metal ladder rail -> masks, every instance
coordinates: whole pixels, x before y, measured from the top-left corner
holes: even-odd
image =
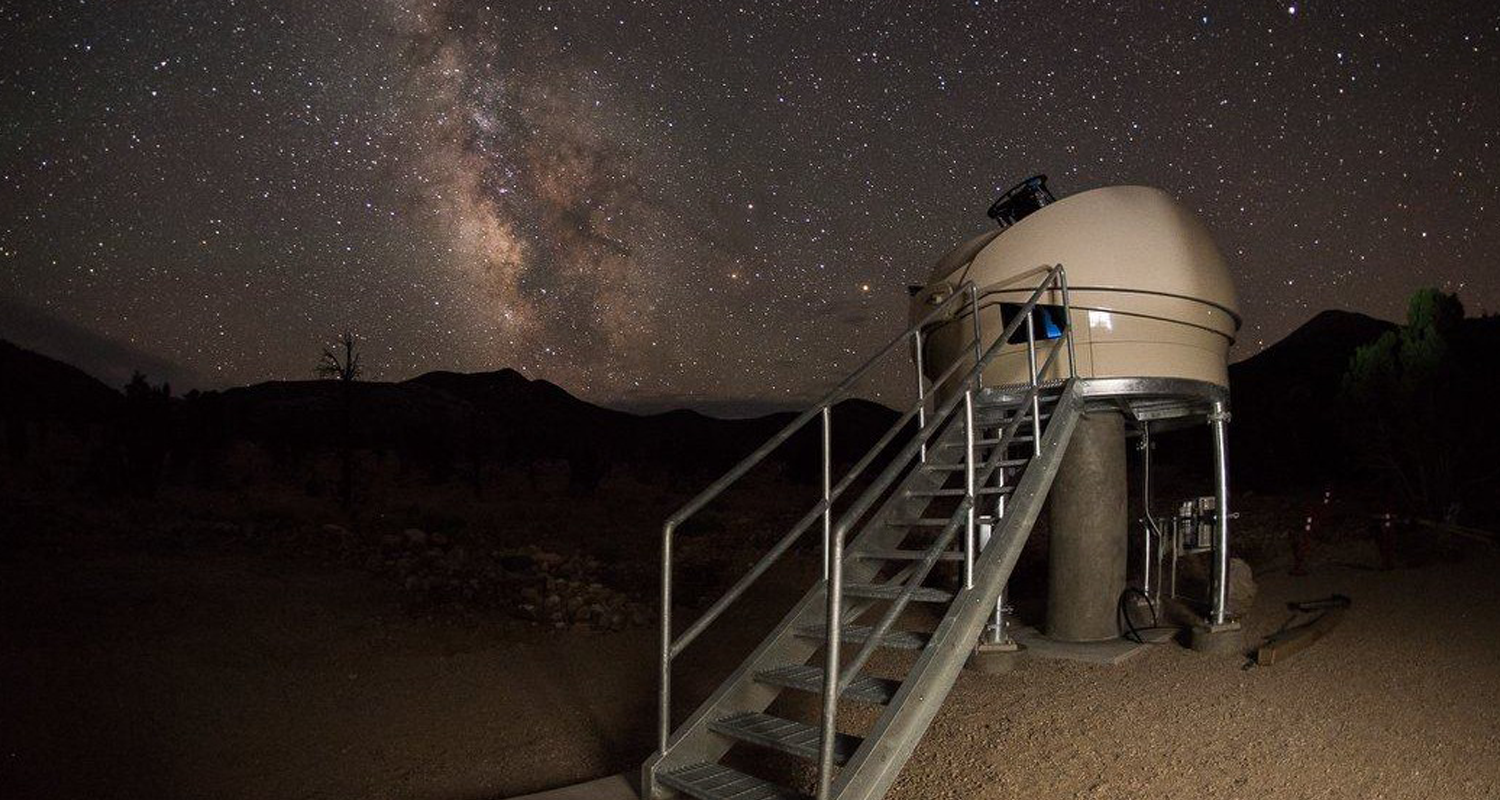
[[[1002,467],[1001,460],[990,460],[981,477],[973,469],[973,456],[966,462],[969,469],[967,495],[950,517],[947,528],[940,536],[941,548],[928,550],[922,562],[922,569],[907,577],[904,589],[873,627],[873,631],[853,658],[843,666],[838,683],[840,694],[845,691],[874,652],[881,638],[887,633],[940,556],[940,552],[951,540],[950,529],[957,523],[959,516],[971,513],[977,502],[977,491],[974,485],[985,486]],[[1001,452],[1013,441],[1022,423],[1031,420],[1036,443],[1039,447],[1041,430],[1034,415],[1041,387],[1034,382],[1028,389],[1028,393],[1017,407],[1017,412],[1005,426],[993,447],[996,452]],[[1054,347],[1043,367],[1043,371],[1051,366],[1061,348]],[[971,412],[967,420],[966,437],[973,428]],[[972,586],[972,574],[965,574],[965,588]],[[971,542],[965,544],[970,548],[974,547]]]
[[[974,587],[960,591],[877,720],[864,735],[862,743],[843,765],[828,795],[839,800],[879,800],[890,787],[932,721],[987,622],[1036,521],[1084,404],[1076,389],[1076,381],[1068,381],[1057,413],[1044,435],[1043,452],[1023,470],[1001,526],[977,561]]]
[[[828,800],[832,797],[833,773],[837,737],[836,724],[838,700],[847,683],[844,679],[841,658],[843,540],[854,523],[863,517],[875,500],[906,470],[913,458],[924,452],[926,437],[919,433],[844,514],[831,532],[826,563],[830,566],[825,626],[829,633],[825,648],[824,681],[818,775],[818,800]],[[1044,278],[987,350],[982,351],[982,333],[979,325],[977,300],[972,304],[976,354],[972,368],[958,385],[966,387],[963,393],[951,396],[935,411],[928,425],[935,429],[948,424],[962,400],[965,411],[965,424],[968,502],[964,552],[966,588],[972,588],[974,554],[974,447],[973,400],[975,388],[981,385],[982,372],[1026,321],[1031,382],[1027,405],[1035,412],[1039,387],[1035,362],[1033,312],[1043,295],[1053,289],[1061,292],[1064,305],[1064,325],[1048,365],[1065,344],[1070,354],[1070,373],[1076,373],[1072,342],[1072,323],[1064,268],[1060,264],[1046,269]]]

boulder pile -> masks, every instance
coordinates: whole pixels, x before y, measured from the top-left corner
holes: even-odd
[[[579,553],[567,556],[532,546],[518,549],[477,551],[440,533],[408,527],[399,534],[391,533],[382,536],[378,551],[369,556],[369,567],[398,579],[405,588],[433,602],[505,608],[518,617],[555,628],[582,627],[613,631],[651,623],[650,608],[606,584],[605,567],[596,559]]]

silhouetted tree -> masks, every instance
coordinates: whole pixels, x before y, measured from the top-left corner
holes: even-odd
[[[336,379],[345,383],[353,382],[361,376],[363,371],[356,337],[348,330],[340,335],[336,344],[332,347],[324,346],[316,372],[320,377]]]
[[[1466,425],[1464,375],[1454,347],[1465,313],[1458,297],[1433,289],[1421,289],[1409,301],[1406,325],[1356,350],[1343,379],[1343,399],[1349,411],[1344,417],[1349,446],[1362,457],[1365,463],[1389,475],[1410,507],[1435,516],[1442,516],[1457,497],[1458,464]]]
[[[339,496],[341,505],[346,512],[353,506],[354,452],[353,430],[354,396],[353,384],[361,375],[363,370],[356,337],[350,331],[344,331],[334,346],[324,348],[315,372],[320,376],[338,381],[340,400],[340,428],[339,449],[340,467]]]

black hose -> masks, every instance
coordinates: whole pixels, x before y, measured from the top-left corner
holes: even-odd
[[[1117,603],[1117,623],[1123,631],[1123,638],[1141,644],[1152,644],[1143,639],[1142,634],[1153,630],[1181,630],[1181,625],[1160,624],[1156,603],[1141,589],[1134,587],[1127,587],[1121,594]],[[1137,595],[1144,599],[1151,612],[1151,624],[1146,626],[1137,626],[1128,611],[1127,600],[1133,595]]]
[[[1147,606],[1151,612],[1151,624],[1145,630],[1158,628],[1158,616],[1156,606],[1150,597],[1142,589],[1135,587],[1127,587],[1120,595],[1117,602],[1117,624],[1125,630],[1124,638],[1137,643],[1145,643],[1141,635],[1143,629],[1136,626],[1127,606],[1128,599],[1133,595],[1137,595],[1145,600]]]

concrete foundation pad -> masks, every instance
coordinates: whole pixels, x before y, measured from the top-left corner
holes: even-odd
[[[1202,624],[1194,626],[1191,631],[1191,646],[1193,650],[1212,655],[1239,655],[1244,652],[1243,635],[1240,624],[1236,622],[1227,622],[1221,625]]]
[[[639,800],[639,796],[625,776],[617,775],[574,785],[516,797],[511,800]]]
[[[984,643],[977,645],[966,663],[966,668],[985,674],[1000,674],[1012,671],[1023,656],[1025,648],[1017,642],[1011,641],[1002,644]]]
[[[1012,637],[1026,648],[1028,653],[1035,657],[1076,661],[1088,663],[1110,665],[1119,664],[1154,645],[1172,640],[1175,632],[1170,629],[1159,629],[1142,632],[1143,644],[1122,638],[1096,642],[1066,642],[1050,639],[1031,627],[1016,626],[1010,629]]]

